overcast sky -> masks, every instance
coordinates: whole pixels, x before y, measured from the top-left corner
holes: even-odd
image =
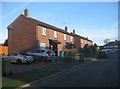
[[[0,27],[1,30],[2,28],[2,32],[0,32],[0,35],[2,35],[2,38],[0,38],[0,43],[3,43],[6,38],[7,40],[8,36],[7,26],[13,21],[21,14],[24,14],[24,9],[28,8],[29,10],[29,16],[34,18],[52,25],[63,29],[66,25],[68,28],[69,33],[70,31],[71,33],[74,28],[76,33],[82,36],[87,37],[92,40],[93,40],[93,42],[98,44],[99,45],[103,45],[104,43],[104,39],[116,40],[118,37],[118,3],[116,2],[78,2],[74,3],[66,2],[48,2],[43,3],[41,2],[2,2],[2,27]]]

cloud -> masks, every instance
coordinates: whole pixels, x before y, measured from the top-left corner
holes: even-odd
[[[113,24],[110,29],[104,29],[106,28],[100,29],[95,29],[97,30],[93,32],[93,31],[89,29],[83,28],[80,30],[84,33],[81,35],[88,37],[89,37],[89,39],[93,40],[93,41],[98,43],[99,44],[103,44],[103,40],[106,39],[114,40],[118,39],[118,22],[117,22]],[[91,32],[90,33],[90,31],[91,31]]]
[[[27,0],[30,2],[25,2],[27,3],[23,4],[19,7],[14,9],[9,13],[6,15],[2,17],[4,19],[17,12],[22,9],[34,0]]]

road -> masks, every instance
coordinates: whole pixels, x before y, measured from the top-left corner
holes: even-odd
[[[109,57],[109,59],[100,59],[96,61],[93,61],[77,65],[65,71],[60,73],[60,74],[50,77],[44,79],[39,81],[39,82],[31,84],[29,87],[118,87],[118,59],[117,54],[111,54]]]

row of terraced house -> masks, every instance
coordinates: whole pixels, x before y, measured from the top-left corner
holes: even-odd
[[[20,52],[28,52],[38,48],[46,48],[53,49],[53,51],[55,51],[58,56],[60,55],[60,51],[64,49],[65,48],[74,48],[72,47],[79,48],[83,48],[85,44],[92,45],[93,42],[86,37],[83,37],[75,33],[75,30],[72,30],[74,31],[70,33],[67,31],[67,27],[66,26],[64,30],[48,24],[37,20],[30,17],[29,16],[29,10],[27,9],[24,10],[24,15],[20,14],[22,15],[19,16],[7,27],[8,31],[8,46],[9,50],[8,51],[9,53]]]

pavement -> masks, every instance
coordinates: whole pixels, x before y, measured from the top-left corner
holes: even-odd
[[[44,79],[34,83],[30,83],[29,87],[27,88],[38,87],[42,87],[42,89],[46,88],[47,87],[118,87],[118,54],[110,54],[108,59],[100,59],[96,61],[87,62],[85,63],[74,65],[74,67],[72,67],[63,72],[60,73],[54,76],[48,77]]]

